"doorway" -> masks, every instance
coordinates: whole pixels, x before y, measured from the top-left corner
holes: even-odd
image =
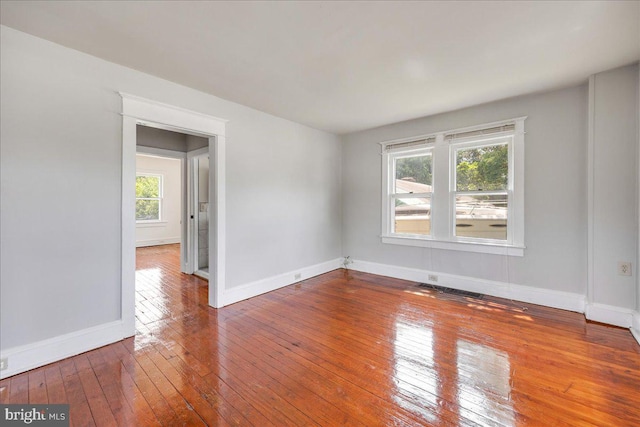
[[[208,254],[209,294],[209,305],[215,308],[222,307],[225,278],[225,135],[226,121],[215,117],[123,93],[119,93],[122,99],[123,132],[122,147],[122,244],[121,248],[122,258],[122,291],[121,314],[123,332],[122,337],[135,335],[135,181],[136,175],[135,158],[137,142],[136,129],[138,125],[178,132],[207,139],[210,169],[209,180]]]
[[[138,124],[136,128],[136,160],[136,247],[176,243],[180,242],[180,268],[183,273],[195,274],[204,279],[209,279],[209,216],[210,168],[209,139],[193,135]],[[150,194],[138,194],[140,190],[148,189],[138,184],[150,179],[156,184]],[[151,218],[147,218],[146,211],[150,203],[155,209]],[[171,167],[167,164],[179,165],[180,170]],[[181,187],[176,191],[176,184]],[[153,201],[148,198],[156,196]]]

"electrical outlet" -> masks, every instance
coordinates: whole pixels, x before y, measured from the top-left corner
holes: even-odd
[[[624,276],[631,276],[632,274],[632,267],[631,262],[619,262],[618,265],[618,274]]]
[[[4,358],[0,359],[0,370],[4,370],[8,369],[8,358]]]
[[[300,280],[301,278],[301,273],[296,273],[294,276],[294,280]]]
[[[431,282],[438,282],[438,276],[436,275],[429,274],[428,276],[428,280]]]

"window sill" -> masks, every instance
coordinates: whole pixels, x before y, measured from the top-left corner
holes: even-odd
[[[135,223],[137,228],[158,227],[166,226],[168,223],[168,221],[139,221]]]
[[[501,255],[513,256],[520,257],[524,256],[524,246],[511,245],[496,243],[473,242],[465,241],[451,241],[437,240],[430,238],[422,238],[398,236],[382,236],[382,243],[391,244],[439,249]]]

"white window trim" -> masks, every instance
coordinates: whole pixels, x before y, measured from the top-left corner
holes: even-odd
[[[390,174],[395,177],[396,173],[394,166],[396,159],[415,157],[429,155],[433,160],[433,144],[423,144],[414,146],[410,149],[399,151],[390,151],[388,154],[387,168],[391,168]],[[389,202],[391,205],[395,206],[395,201],[399,198],[427,198],[431,199],[433,196],[433,192],[422,193],[397,193],[395,179],[390,179],[386,181],[388,186],[387,191]],[[391,220],[390,210],[393,209],[390,205],[387,211],[389,231],[393,230],[394,226]],[[415,235],[418,236],[425,236],[423,235]]]
[[[449,145],[449,169],[450,173],[449,184],[449,198],[451,221],[451,235],[453,240],[459,242],[479,243],[483,244],[512,245],[515,240],[512,227],[514,222],[513,213],[513,167],[509,168],[508,187],[506,190],[494,191],[457,191],[456,186],[456,153],[458,149],[473,148],[479,148],[485,146],[492,146],[502,144],[507,145],[508,149],[509,164],[514,165],[512,156],[513,154],[513,133],[509,132],[509,135],[499,135],[487,137],[480,139],[476,137],[457,140]],[[507,240],[496,240],[484,238],[480,238],[456,236],[456,195],[461,194],[479,195],[486,194],[495,194],[498,193],[506,193],[509,201],[507,211]]]
[[[136,201],[139,200],[159,200],[159,208],[158,219],[148,220],[140,220],[136,219],[136,224],[139,226],[146,225],[151,226],[155,225],[159,225],[167,223],[164,219],[164,199],[163,195],[164,191],[164,178],[163,174],[158,173],[142,172],[136,172],[136,177],[141,176],[155,177],[159,178],[159,197],[155,198],[140,198],[136,197]]]
[[[381,210],[382,226],[381,239],[383,243],[390,244],[513,256],[524,256],[524,168],[524,124],[526,116],[512,119],[406,138],[382,142],[382,203]],[[468,141],[477,141],[481,138],[494,139],[506,135],[513,136],[509,147],[509,159],[512,166],[509,171],[508,241],[502,241],[487,239],[463,237],[456,237],[454,232],[455,220],[455,187],[455,171],[451,170],[452,154],[456,148]],[[423,150],[427,147],[432,147],[433,171],[433,191],[431,195],[431,235],[419,235],[397,234],[393,233],[392,215],[390,203],[392,191],[390,175],[393,159],[411,151]],[[515,125],[514,132],[498,133],[483,137],[457,138],[452,141],[445,141],[445,135],[457,134],[502,126],[511,124]],[[395,150],[390,146],[423,140],[425,144],[412,146],[406,150]]]

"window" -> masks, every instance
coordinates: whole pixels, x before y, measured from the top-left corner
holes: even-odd
[[[161,220],[162,202],[162,183],[163,179],[162,175],[148,174],[137,174],[136,179],[136,210],[135,214],[137,222],[149,222]]]
[[[383,176],[382,241],[388,243],[523,256],[524,242],[524,117],[508,121],[443,132],[433,135],[383,143]]]
[[[423,235],[430,235],[430,213],[432,186],[432,155],[430,149],[424,149],[412,154],[399,156],[393,156],[393,166],[395,178],[392,183],[393,189],[391,196],[394,212],[393,232],[397,233]]]
[[[509,167],[508,156],[508,148],[511,141],[499,139],[451,146],[453,151],[451,158],[455,163],[451,168],[455,173],[454,189],[455,207],[455,225],[454,232],[455,236],[500,240],[507,241],[507,236]]]

